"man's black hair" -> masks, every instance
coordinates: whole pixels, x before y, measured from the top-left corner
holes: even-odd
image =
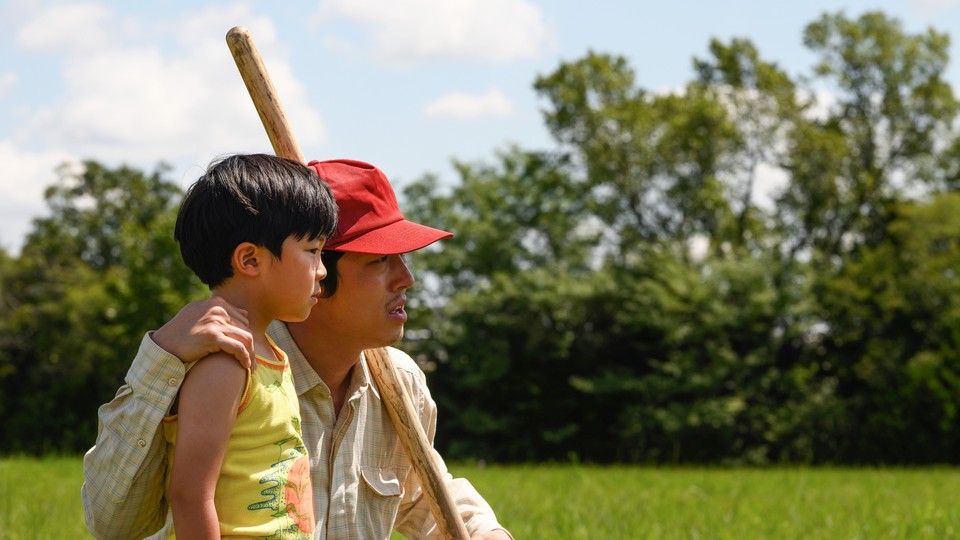
[[[207,171],[189,188],[180,207],[173,236],[179,244],[182,257],[186,265],[210,288],[216,288],[233,275],[231,257],[236,247],[244,241],[265,247],[277,258],[281,257],[283,242],[290,236],[300,239],[329,238],[336,230],[337,206],[330,188],[310,169],[298,162],[265,154],[230,155],[211,164]]]
[[[325,250],[321,252],[321,260],[327,272],[327,276],[320,282],[321,286],[320,298],[330,298],[337,291],[339,280],[339,276],[337,268],[339,260],[346,252],[332,251]]]

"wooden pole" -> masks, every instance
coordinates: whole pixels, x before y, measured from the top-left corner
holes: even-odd
[[[445,476],[434,456],[433,449],[428,440],[416,411],[397,374],[396,369],[385,348],[378,348],[364,351],[368,367],[376,383],[394,426],[420,480],[421,486],[440,530],[446,539],[467,540],[469,535],[457,510],[455,502],[446,485]]]
[[[386,349],[379,348],[363,352],[367,363],[403,447],[409,456],[433,515],[444,538],[451,540],[468,540],[469,536],[446,484],[446,480],[424,431],[418,415],[402,384]],[[244,27],[234,27],[227,34],[226,38],[229,48],[274,149],[276,155],[305,163],[305,159],[288,122],[280,100],[250,33]]]
[[[242,27],[234,27],[227,33],[226,40],[235,62],[268,136],[276,155],[304,163],[306,161],[286,116],[280,100],[260,55],[248,30]]]

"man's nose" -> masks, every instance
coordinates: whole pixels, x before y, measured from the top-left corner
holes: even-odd
[[[395,287],[399,289],[410,289],[415,283],[415,279],[402,255],[393,255],[393,269],[395,273]]]

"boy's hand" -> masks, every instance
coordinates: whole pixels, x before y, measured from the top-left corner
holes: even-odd
[[[255,370],[253,338],[248,327],[247,312],[232,305],[220,298],[212,297],[207,299],[193,302],[184,306],[176,316],[152,334],[153,342],[185,363],[192,362],[218,351],[222,351],[237,358],[241,365]]]

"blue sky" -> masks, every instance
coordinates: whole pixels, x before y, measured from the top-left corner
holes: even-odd
[[[254,36],[308,159],[355,158],[380,166],[398,188],[430,171],[446,182],[457,181],[450,160],[488,161],[511,143],[530,149],[551,148],[552,141],[544,128],[532,81],[591,51],[625,55],[636,72],[639,86],[664,93],[680,88],[693,77],[692,58],[705,56],[710,38],[744,37],[753,41],[765,59],[774,61],[792,75],[808,73],[813,59],[802,46],[802,28],[822,13],[844,10],[850,17],[877,9],[900,19],[909,33],[932,28],[954,34],[948,80],[960,84],[960,0],[819,1],[729,0],[722,2],[621,0],[327,0],[272,2],[157,0],[153,2],[0,0],[0,246],[16,254],[33,218],[44,214],[43,189],[55,181],[57,165],[90,157],[112,166],[124,163],[150,170],[161,160],[174,166],[169,176],[186,188],[216,156],[237,152],[272,151],[224,42],[224,34],[234,25],[246,26]]]

